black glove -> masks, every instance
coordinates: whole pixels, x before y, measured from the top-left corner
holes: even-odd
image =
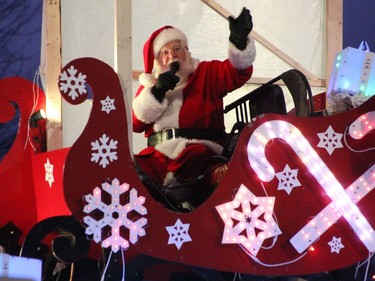
[[[229,40],[240,50],[244,50],[246,48],[247,42],[247,38],[253,27],[252,18],[252,17],[249,10],[244,7],[240,15],[235,19],[232,16],[228,17],[229,22],[230,34]]]
[[[173,90],[177,84],[180,80],[180,78],[179,77],[175,75],[175,73],[171,71],[167,71],[159,75],[155,85],[151,88],[151,92],[160,103],[161,103],[164,98],[167,91],[169,90]]]

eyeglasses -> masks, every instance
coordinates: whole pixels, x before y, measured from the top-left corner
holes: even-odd
[[[163,58],[168,57],[171,53],[172,55],[177,54],[181,54],[183,50],[183,46],[181,44],[177,44],[179,45],[176,45],[171,48],[169,48],[161,49],[158,55],[158,56]]]

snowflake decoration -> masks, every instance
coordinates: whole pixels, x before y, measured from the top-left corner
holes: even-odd
[[[243,185],[241,185],[233,201],[225,203],[216,207],[216,208],[225,224],[222,241],[223,244],[239,244],[242,246],[253,255],[256,256],[263,243],[263,241],[269,238],[276,237],[282,233],[272,215],[275,201],[275,197],[257,197]]]
[[[87,93],[87,91],[85,85],[86,80],[86,75],[79,73],[76,76],[77,72],[77,68],[76,70],[72,64],[67,71],[63,71],[60,75],[60,91],[61,91],[66,94],[73,100],[74,100],[80,95]]]
[[[337,133],[334,132],[331,126],[329,126],[329,128],[323,133],[319,133],[317,134],[320,140],[320,141],[317,146],[323,148],[325,148],[329,154],[331,156],[335,148],[342,148],[343,146],[341,141],[343,134]]]
[[[138,197],[138,193],[136,189],[131,189],[129,195],[129,201],[126,205],[121,205],[119,196],[129,190],[129,184],[120,184],[117,178],[110,183],[103,183],[100,190],[99,186],[94,189],[92,194],[89,194],[84,197],[88,204],[84,207],[83,211],[88,214],[94,211],[99,211],[104,215],[99,219],[97,220],[89,215],[82,218],[87,226],[85,233],[89,235],[93,235],[93,240],[97,243],[101,241],[103,247],[108,248],[110,245],[113,252],[117,252],[121,248],[127,249],[129,246],[129,241],[122,237],[120,230],[124,227],[129,230],[129,239],[132,244],[134,244],[138,241],[138,237],[143,237],[146,233],[143,227],[147,224],[147,219],[143,217],[137,219],[135,218],[129,218],[129,214],[135,212],[141,215],[147,214],[147,210],[143,205],[146,199],[142,196]],[[111,201],[109,205],[102,201],[102,190],[111,195]],[[102,237],[103,228],[107,227],[108,225],[111,229],[106,239],[102,241]]]
[[[100,164],[104,169],[109,163],[109,161],[114,162],[112,161],[117,160],[117,151],[112,151],[117,149],[117,147],[118,141],[114,140],[109,140],[109,137],[104,134],[99,138],[99,142],[97,139],[95,142],[91,142],[92,150],[98,152],[93,152],[92,154],[91,161],[97,163],[99,162],[99,166]]]
[[[341,241],[341,237],[337,238],[334,235],[332,239],[329,243],[328,241],[328,244],[331,248],[331,253],[336,252],[338,255],[340,251],[343,247],[344,249],[344,246]]]
[[[102,105],[102,107],[101,111],[105,111],[108,115],[109,114],[111,110],[115,110],[116,109],[114,105],[114,103],[115,99],[112,99],[108,96],[107,95],[106,99],[100,101]]]
[[[178,219],[174,225],[166,227],[166,229],[168,232],[170,236],[169,237],[168,244],[175,244],[178,249],[180,249],[183,243],[192,241],[192,240],[188,233],[189,228],[190,224],[184,224]]]
[[[45,182],[46,180],[49,184],[50,188],[52,187],[52,183],[54,182],[53,170],[53,166],[50,162],[49,158],[47,158],[47,162],[45,164],[44,162],[45,174]]]
[[[278,186],[278,190],[285,190],[288,194],[289,195],[294,187],[302,186],[297,178],[298,170],[299,169],[295,169],[291,170],[288,164],[287,164],[282,172],[276,173],[276,177],[278,178],[279,182]]]

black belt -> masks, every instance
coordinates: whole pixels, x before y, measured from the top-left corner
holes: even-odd
[[[197,129],[175,128],[169,128],[171,129],[166,129],[160,132],[157,132],[148,137],[147,141],[147,145],[150,147],[167,140],[179,138],[195,139],[199,139],[222,142],[225,141],[226,134],[224,130]]]

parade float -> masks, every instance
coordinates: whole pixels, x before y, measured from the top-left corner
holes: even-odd
[[[342,111],[328,112],[321,102],[326,96],[313,97],[306,79],[301,72],[294,70],[287,71],[224,109],[236,111],[238,129],[227,133],[233,139],[228,142],[222,165],[209,169],[207,174],[191,184],[197,195],[204,185],[210,184],[211,188],[191,210],[182,209],[177,200],[148,182],[135,166],[128,136],[129,124],[126,113],[130,106],[126,104],[118,75],[110,66],[94,58],[80,58],[72,61],[61,70],[58,83],[62,97],[74,106],[92,96],[92,110],[84,130],[72,147],[38,154],[31,154],[28,118],[44,106],[32,107],[23,106],[21,101],[36,96],[28,90],[30,85],[21,79],[14,88],[15,80],[1,80],[2,90],[10,93],[0,101],[7,109],[1,116],[2,126],[16,118],[19,125],[12,144],[1,162],[1,185],[2,207],[8,211],[10,217],[1,217],[2,231],[15,246],[11,254],[44,260],[43,277],[51,281],[56,264],[76,264],[76,270],[83,259],[100,260],[105,257],[101,265],[102,280],[147,280],[148,268],[155,274],[157,267],[163,271],[165,264],[182,267],[198,273],[205,280],[225,280],[221,273],[240,273],[244,276],[301,276],[332,272],[355,265],[370,258],[375,249],[375,221],[372,190],[375,186],[374,146],[375,102],[371,86],[375,78],[370,66],[361,71],[355,88],[344,88],[356,74],[345,73],[349,68],[341,63],[346,50],[337,56],[337,64],[330,85],[329,99],[341,92],[346,92],[351,98],[361,94],[362,103],[349,106]],[[274,96],[274,83],[282,80],[291,92],[295,106],[294,112],[286,112],[280,104],[265,106],[264,100]],[[369,66],[373,61],[373,53],[362,52]],[[17,240],[22,240],[22,247],[17,247]],[[340,81],[344,78],[351,78],[345,83]],[[121,279],[113,279],[118,273]]]

